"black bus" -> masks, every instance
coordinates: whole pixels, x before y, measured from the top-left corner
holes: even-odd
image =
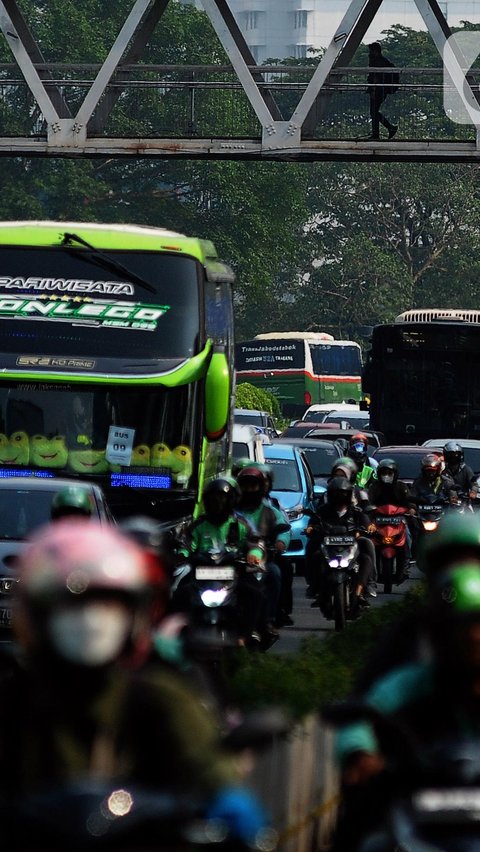
[[[373,327],[372,346],[367,355],[363,378],[363,390],[370,398],[370,428],[384,432],[388,443],[403,444],[416,444],[435,437],[480,438],[480,310],[448,310],[431,308],[407,311],[396,318],[394,322]]]

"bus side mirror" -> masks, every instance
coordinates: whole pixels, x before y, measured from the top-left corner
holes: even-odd
[[[222,437],[226,430],[230,412],[230,403],[231,383],[229,366],[224,346],[215,346],[205,379],[205,418],[206,436],[209,441],[215,441]]]

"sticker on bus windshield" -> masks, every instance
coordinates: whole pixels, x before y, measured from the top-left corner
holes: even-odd
[[[132,454],[133,444],[135,433],[135,429],[126,427],[118,427],[112,425],[109,429],[106,453],[107,462],[126,466],[130,465]]]
[[[25,277],[21,276],[0,276],[0,289],[31,290],[37,291],[41,290],[80,293],[92,293],[106,295],[134,295],[134,287],[130,282],[107,281],[88,279],[69,279],[34,276]]]
[[[56,322],[67,322],[105,328],[111,327],[149,331],[156,331],[159,319],[171,308],[166,305],[146,304],[138,302],[117,301],[65,296],[42,296],[27,298],[12,296],[0,299],[0,318],[10,318],[22,320],[50,320]]]

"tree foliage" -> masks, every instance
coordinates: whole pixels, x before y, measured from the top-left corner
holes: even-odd
[[[88,160],[12,158],[0,173],[0,218],[43,218],[135,223],[167,227],[214,240],[220,254],[237,272],[235,303],[238,339],[247,339],[262,331],[330,329],[338,336],[355,336],[357,327],[389,319],[412,306],[476,306],[480,240],[479,167],[448,164],[279,163],[178,160]],[[131,0],[108,4],[92,0],[79,5],[71,0],[22,0],[21,8],[47,60],[103,62],[131,5]],[[226,60],[206,14],[171,1],[151,39],[143,62],[218,64]],[[440,60],[429,34],[394,26],[384,35],[385,52],[399,67],[440,67]],[[181,120],[167,93],[133,116],[123,100],[114,108],[110,130],[153,132],[162,123]],[[430,137],[447,128],[442,106],[427,98],[403,103],[397,95],[391,101],[402,107],[399,138],[413,115]],[[19,134],[31,108],[6,92],[0,108],[0,122]],[[357,131],[368,120],[365,98],[336,115],[345,132],[349,124]],[[203,106],[202,127],[209,127],[221,105],[212,99]],[[367,65],[367,48],[362,44],[352,62],[356,67]],[[11,57],[4,41],[0,38],[0,58],[6,61]]]
[[[236,399],[235,404],[237,408],[265,411],[275,417],[280,416],[280,408],[278,399],[271,393],[246,382],[237,385],[236,391]]]

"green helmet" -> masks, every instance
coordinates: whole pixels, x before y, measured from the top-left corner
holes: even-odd
[[[93,513],[93,508],[91,498],[88,491],[80,486],[76,485],[67,486],[56,493],[52,501],[51,508],[51,519],[54,520],[68,516],[77,516],[90,517]]]
[[[418,566],[428,578],[436,575],[443,570],[448,569],[450,563],[466,559],[473,556],[480,560],[480,523],[476,514],[447,514],[440,522],[436,531],[424,537],[420,544],[417,559]]]
[[[245,467],[256,466],[257,463],[253,461],[247,457],[241,457],[243,458],[236,459],[232,462],[231,471],[233,477],[236,478],[241,470],[245,468]]]
[[[336,459],[332,466],[330,476],[332,478],[338,474],[334,472],[342,468],[347,475],[348,481],[354,483],[358,472],[358,466],[352,458],[344,456],[346,457],[340,457]]]
[[[480,570],[478,566],[465,560],[465,562],[457,565],[453,569],[442,574],[431,590],[430,605],[447,617],[480,614]]]

